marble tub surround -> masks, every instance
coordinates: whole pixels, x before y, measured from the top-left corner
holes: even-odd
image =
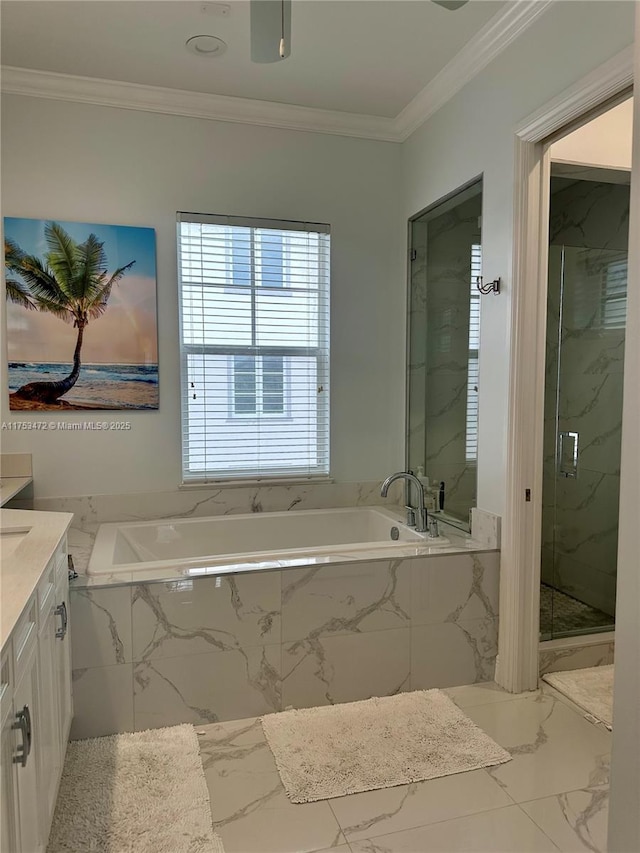
[[[76,579],[71,595],[71,613],[74,624],[75,715],[73,734],[75,738],[189,722],[199,724],[262,714],[283,709],[351,701],[413,689],[456,685],[493,678],[498,628],[499,555],[495,550],[393,559],[383,559],[168,580],[88,586]]]
[[[161,582],[233,573],[280,570],[300,567],[323,566],[353,562],[401,559],[463,553],[471,553],[496,550],[494,545],[476,541],[471,535],[441,520],[439,539],[424,538],[419,542],[395,542],[388,547],[382,544],[372,544],[371,548],[361,548],[351,551],[338,549],[333,553],[312,555],[302,554],[295,555],[251,558],[244,562],[224,563],[216,558],[210,566],[206,560],[198,561],[203,564],[194,566],[177,562],[168,567],[159,566],[131,571],[125,567],[121,570],[95,575],[87,575],[87,569],[97,533],[73,528],[69,535],[70,551],[79,577],[74,583],[75,588],[98,588],[106,586],[139,583]],[[396,506],[395,511],[400,519],[399,510]]]
[[[427,850],[538,853],[589,851],[593,853],[605,852],[608,796],[607,771],[611,734],[592,725],[560,699],[537,692],[517,695],[506,693],[492,683],[452,688],[445,691],[473,721],[513,755],[512,761],[503,766],[302,805],[289,803],[258,719],[243,719],[199,727],[201,753],[212,804],[213,826],[221,836],[227,853],[299,853],[303,851],[333,851],[340,853],[414,853]]]
[[[501,549],[501,516],[476,507],[471,507],[471,534],[474,540],[483,544],[490,548]]]
[[[381,505],[391,507],[404,504],[403,483],[393,483],[385,500],[380,497],[380,490],[383,479],[353,483],[315,482],[280,485],[209,485],[158,492],[39,498],[24,502],[24,507],[15,502],[18,508],[74,512],[76,528],[94,534],[101,523],[127,521],[141,521],[168,518],[190,518],[254,512],[287,511],[298,509],[322,509],[340,507]]]

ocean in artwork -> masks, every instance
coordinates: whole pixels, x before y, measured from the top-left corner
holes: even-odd
[[[80,375],[73,388],[64,395],[64,401],[72,408],[119,409],[158,409],[158,364],[96,364],[88,363],[81,366]],[[36,381],[59,381],[69,374],[71,367],[70,363],[40,362],[9,362],[8,367],[9,394],[28,383]]]

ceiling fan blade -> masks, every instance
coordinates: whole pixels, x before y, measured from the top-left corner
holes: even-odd
[[[291,54],[291,0],[250,0],[250,11],[251,61],[258,63],[268,63],[280,61]]]
[[[461,7],[466,4],[469,0],[431,0],[436,4],[441,6],[449,10],[455,10]]]

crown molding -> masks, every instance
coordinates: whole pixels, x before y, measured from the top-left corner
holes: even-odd
[[[7,66],[2,66],[1,92],[8,94],[74,102],[187,117],[365,138],[385,141],[398,142],[393,119],[272,102],[181,90]]]
[[[393,142],[402,142],[471,80],[550,6],[556,0],[513,0],[486,24],[411,102],[394,118],[327,110],[274,102],[196,92],[8,66],[2,66],[1,87],[2,93],[188,117]]]
[[[405,140],[481,71],[553,4],[556,0],[517,0],[506,4],[506,8],[491,19],[398,115],[395,120],[396,130],[401,142]]]
[[[576,83],[566,89],[545,106],[528,117],[516,130],[517,136],[526,142],[539,142],[599,106],[608,99],[619,94],[634,83],[634,48],[632,44],[598,67]]]

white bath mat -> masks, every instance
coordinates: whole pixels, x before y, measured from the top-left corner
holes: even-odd
[[[420,781],[507,762],[512,757],[479,728],[440,690],[403,693],[391,697],[375,698],[357,702],[276,713],[261,718],[263,728],[289,799],[295,803],[303,803]]]
[[[541,678],[566,696],[586,712],[601,722],[610,730],[612,729],[613,709],[613,689],[614,665],[605,665],[581,669],[543,674]]]
[[[224,853],[221,841],[213,830],[209,798],[196,734],[191,724],[79,741],[69,743],[47,853],[184,853]]]

